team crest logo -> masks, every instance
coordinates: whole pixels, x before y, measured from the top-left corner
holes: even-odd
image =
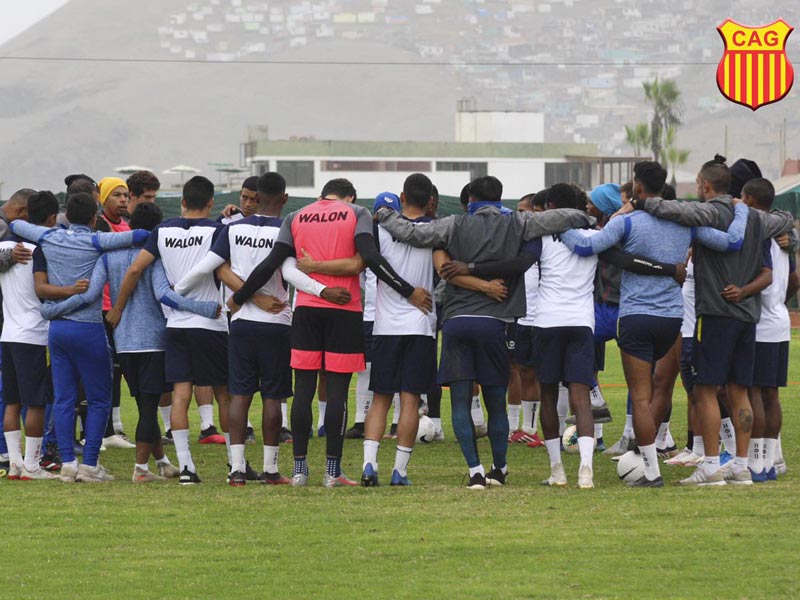
[[[763,27],[748,27],[728,19],[717,28],[725,44],[725,50],[717,70],[717,84],[722,94],[732,102],[746,106],[755,111],[762,106],[779,101],[787,95],[792,88],[794,76],[793,68],[786,55],[786,41],[794,29],[781,19]]]

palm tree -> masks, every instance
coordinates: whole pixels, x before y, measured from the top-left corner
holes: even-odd
[[[669,169],[672,173],[671,184],[674,188],[676,185],[676,172],[678,167],[686,163],[691,152],[687,150],[681,150],[674,147],[675,137],[675,128],[670,126],[667,130],[665,138],[664,156],[668,165]]]
[[[627,142],[633,147],[635,156],[642,156],[644,150],[650,142],[650,131],[647,123],[639,123],[634,126],[625,126],[626,136]]]
[[[655,161],[659,161],[662,150],[664,146],[662,136],[671,127],[675,127],[682,124],[684,105],[680,98],[681,93],[675,80],[667,79],[659,81],[657,77],[654,81],[642,83],[646,100],[650,103],[653,109],[653,115],[651,121],[651,137],[650,142]]]

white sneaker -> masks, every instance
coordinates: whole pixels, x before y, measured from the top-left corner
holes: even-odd
[[[551,475],[547,480],[542,481],[542,485],[557,487],[564,487],[568,484],[563,464],[560,462],[551,467]]]
[[[91,483],[103,483],[113,481],[114,477],[106,471],[104,467],[98,463],[95,467],[83,464],[80,465],[75,479],[76,482]]]
[[[723,470],[723,476],[726,484],[739,485],[752,485],[753,481],[751,475],[750,469],[746,467],[736,470],[732,467],[733,461],[729,461],[721,470]]]
[[[589,465],[585,464],[580,466],[578,474],[578,489],[594,489],[593,478],[593,468]]]
[[[702,468],[698,467],[693,474],[689,477],[679,481],[678,484],[684,486],[722,486],[726,485],[724,473],[722,469],[719,469],[710,475],[706,475]]]
[[[306,487],[308,484],[308,476],[303,474],[296,474],[298,475],[293,475],[290,481],[290,485],[293,487]]]
[[[103,445],[107,448],[111,448],[130,449],[135,448],[135,444],[132,443],[126,440],[122,437],[116,434],[110,436],[103,439]]]
[[[664,460],[664,464],[672,466],[683,466],[684,460],[691,456],[693,453],[693,451],[688,449],[689,448],[684,448],[679,454],[671,458]]]
[[[785,475],[787,472],[786,460],[782,459],[774,462],[773,466],[775,470],[777,475]]]
[[[166,478],[155,474],[148,470],[145,471],[137,466],[135,466],[132,478],[132,483],[141,483],[162,482],[166,481]]]
[[[78,469],[68,465],[63,464],[60,471],[59,475],[59,479],[64,482],[69,483],[74,483],[78,472]]]
[[[166,479],[175,478],[179,477],[180,471],[178,468],[171,464],[166,464],[158,463],[158,472],[160,476]]]
[[[6,477],[7,480],[20,480],[22,472],[22,466],[12,463],[10,463],[8,471]]]
[[[20,479],[24,481],[39,480],[48,480],[57,479],[60,477],[41,468],[38,468],[32,471],[30,471],[23,466],[21,474]]]

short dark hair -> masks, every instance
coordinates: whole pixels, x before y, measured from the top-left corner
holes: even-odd
[[[437,200],[439,199],[439,192],[437,186],[433,183],[431,189],[431,194],[434,199]]]
[[[547,189],[547,204],[552,204],[554,208],[567,208],[576,209],[578,205],[578,197],[575,189],[571,184],[561,183],[557,183]]]
[[[670,184],[665,184],[661,193],[661,198],[665,200],[673,200],[677,199],[677,194],[675,188]]]
[[[265,196],[272,197],[284,194],[286,191],[286,181],[283,176],[276,172],[266,172],[257,178],[257,191]]]
[[[163,214],[161,208],[155,203],[146,202],[137,204],[130,218],[129,225],[131,229],[142,229],[151,231],[163,220]]]
[[[67,187],[71,186],[75,182],[83,180],[90,182],[97,190],[97,184],[94,179],[89,176],[85,174],[72,174],[65,177],[64,182]]]
[[[462,189],[459,197],[460,203],[465,209],[469,203],[469,193],[470,185],[468,182]]]
[[[547,203],[547,197],[549,188],[546,188],[534,194],[531,203],[532,207],[540,206],[545,207]]]
[[[716,161],[710,161],[703,166],[698,174],[698,178],[702,181],[707,181],[714,191],[722,194],[726,194],[730,188],[731,180],[731,176],[728,167],[723,163]]]
[[[35,225],[41,225],[45,223],[50,216],[59,214],[59,202],[55,195],[49,191],[42,191],[31,194],[27,200],[27,207],[28,221]]]
[[[723,165],[727,166],[727,158],[720,154],[715,154],[713,159],[704,163],[703,166],[704,167],[719,165]]]
[[[758,206],[765,210],[770,210],[775,198],[775,189],[772,183],[768,180],[764,178],[756,178],[748,181],[742,188],[742,195],[747,195],[753,198]]]
[[[183,185],[182,196],[187,208],[191,210],[202,210],[214,198],[214,185],[208,178],[196,174]]]
[[[94,182],[83,178],[77,178],[68,185],[66,193],[67,199],[73,195],[81,193],[91,195],[99,191]]]
[[[320,195],[323,198],[329,195],[333,195],[341,199],[351,196],[355,202],[357,198],[356,190],[353,185],[349,180],[342,178],[329,180],[324,186]]]
[[[258,191],[258,184],[259,176],[250,176],[245,179],[242,184],[242,189],[246,189],[252,191]]]
[[[502,198],[503,186],[500,180],[493,176],[488,176],[478,177],[469,184],[469,196],[480,201],[495,202],[499,202]]]
[[[97,215],[97,204],[94,198],[90,194],[81,192],[69,196],[66,206],[66,216],[68,221],[73,224],[80,225],[89,225],[94,217]]]
[[[10,203],[15,204],[17,203],[22,204],[26,204],[31,196],[36,193],[36,190],[29,188],[22,188],[13,193],[8,200],[6,204]]]
[[[160,182],[156,175],[149,171],[144,170],[142,171],[138,171],[132,174],[127,178],[126,183],[132,196],[140,196],[147,191],[151,191],[158,192],[160,188]]]
[[[660,194],[662,191],[667,178],[667,172],[660,163],[653,161],[643,161],[634,164],[634,181],[640,182],[647,193],[654,194]]]
[[[415,173],[408,176],[405,181],[403,187],[403,193],[407,202],[412,206],[419,208],[425,208],[429,203],[431,199],[433,185],[430,179],[426,175],[419,173]]]
[[[585,212],[587,210],[589,201],[590,201],[589,196],[584,189],[577,184],[573,183],[569,185],[572,186],[576,196],[576,207],[577,209]]]
[[[620,186],[620,192],[625,194],[628,199],[632,199],[633,195],[633,183],[629,181]]]

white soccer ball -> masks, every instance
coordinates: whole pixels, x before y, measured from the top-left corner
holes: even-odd
[[[416,440],[423,443],[430,443],[434,441],[436,431],[436,427],[432,419],[427,416],[421,416],[419,420],[419,425]]]
[[[566,428],[562,437],[562,444],[565,452],[575,454],[579,452],[577,429],[576,425],[571,425]]]
[[[632,482],[637,480],[644,476],[645,467],[642,456],[634,451],[628,451],[620,457],[617,463],[617,473],[620,479],[626,482]]]

